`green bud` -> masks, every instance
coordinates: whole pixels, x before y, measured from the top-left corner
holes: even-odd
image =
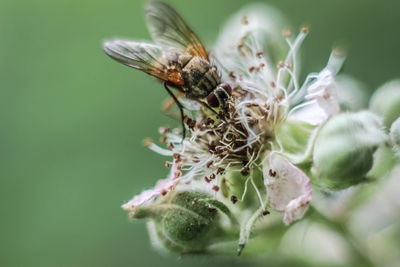
[[[140,208],[135,212],[133,218],[137,219],[142,218],[149,218],[153,220],[158,241],[168,250],[183,253],[190,253],[203,251],[212,241],[217,236],[218,222],[218,210],[203,200],[209,199],[210,195],[202,192],[192,191],[173,191],[155,203],[149,206]]]
[[[400,116],[400,79],[396,80],[393,80],[383,85],[375,91],[370,100],[370,109],[375,113],[383,117],[384,121],[384,125],[389,128],[394,121]]]
[[[390,131],[390,136],[394,151],[395,151],[397,156],[400,157],[400,116],[392,125]]]
[[[349,187],[365,181],[365,176],[373,165],[373,156],[379,145],[383,143],[386,137],[382,126],[381,119],[371,112],[363,111],[365,112],[340,114],[332,118],[322,129],[316,141],[313,154],[314,164],[312,172],[315,177],[314,184],[330,190],[337,190]]]
[[[369,95],[368,94],[368,90],[364,84],[351,76],[343,74],[339,74],[336,78],[335,77],[337,94],[341,110],[350,111],[356,111],[364,109],[368,106]]]

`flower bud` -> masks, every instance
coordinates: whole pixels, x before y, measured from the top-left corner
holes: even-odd
[[[372,96],[370,100],[370,107],[371,111],[383,117],[384,121],[384,125],[389,128],[392,123],[400,116],[400,79],[396,79],[386,83],[376,90]]]
[[[152,205],[140,208],[135,212],[133,218],[137,219],[142,218],[149,218],[154,221],[155,231],[159,242],[167,249],[172,251],[189,253],[190,252],[198,252],[204,250],[214,237],[217,229],[218,217],[218,210],[207,203],[208,202],[202,201],[210,198],[208,194],[202,192],[190,191],[174,191],[169,194]]]
[[[386,137],[382,129],[381,119],[377,116],[370,112],[365,112],[341,114],[331,119],[321,130],[315,144],[313,157],[314,161],[312,172],[316,178],[313,182],[317,185],[326,189],[335,190],[343,189],[359,183],[365,180],[365,176],[372,167],[373,163],[373,155],[380,144],[384,142]]]
[[[400,116],[392,125],[390,131],[390,137],[392,142],[393,148],[399,158],[400,156]]]

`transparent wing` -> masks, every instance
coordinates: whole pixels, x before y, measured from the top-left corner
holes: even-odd
[[[143,71],[153,76],[162,80],[167,81],[175,85],[183,85],[183,78],[168,66],[164,65],[160,60],[163,56],[163,50],[160,46],[143,42],[127,41],[119,40],[104,41],[103,48],[107,55],[119,62],[130,67]]]
[[[144,71],[150,74],[154,72],[163,72],[164,67],[158,60],[162,55],[162,50],[159,46],[142,42],[127,41],[121,40],[112,40],[104,42],[103,48],[107,55],[119,62],[130,67]]]
[[[199,39],[184,21],[180,15],[169,5],[161,2],[151,2],[146,7],[146,17],[150,33],[154,41],[158,44],[163,46],[172,47],[184,50],[193,55],[201,57],[208,61],[208,55]]]

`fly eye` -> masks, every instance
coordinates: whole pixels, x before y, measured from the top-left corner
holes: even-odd
[[[231,86],[227,83],[223,83],[219,86],[221,87],[230,95],[232,95],[232,90]]]
[[[207,101],[210,106],[214,108],[220,107],[219,106],[219,102],[217,97],[214,93],[210,93],[207,97]]]

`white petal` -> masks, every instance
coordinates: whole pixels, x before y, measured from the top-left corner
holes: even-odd
[[[320,72],[317,77],[307,88],[307,94],[304,98],[309,101],[305,103],[303,107],[300,108],[291,115],[291,118],[303,121],[309,123],[313,125],[320,125],[324,122],[330,117],[339,113],[340,109],[339,102],[337,95],[336,85],[333,72],[328,68],[326,68]]]
[[[337,96],[335,80],[333,74],[329,69],[324,69],[326,70],[321,71],[317,78],[307,89],[308,93],[305,98],[309,100],[315,99],[319,105],[325,112],[329,116],[336,115],[339,111],[339,104]]]
[[[152,200],[156,198],[157,196],[164,195],[175,188],[175,187],[179,182],[179,176],[180,172],[176,162],[174,162],[171,168],[170,176],[166,179],[159,180],[156,185],[153,189],[146,190],[141,193],[126,203],[122,205],[122,209],[133,211],[139,207],[149,204]]]
[[[131,211],[143,205],[154,198],[159,195],[159,192],[157,190],[153,189],[143,191],[141,194],[135,196],[135,197],[126,203],[122,205],[122,208],[126,210],[131,210]]]
[[[309,178],[298,168],[292,164],[285,158],[277,154],[269,154],[263,162],[263,171],[264,179],[270,203],[276,210],[284,213],[284,223],[289,224],[303,216],[307,209],[312,197],[312,191]]]
[[[321,108],[321,106],[316,102],[314,102],[300,109],[289,116],[289,119],[294,120],[298,120],[303,121],[312,125],[316,126],[320,125],[326,121],[329,117],[325,110]]]
[[[289,202],[284,211],[284,215],[283,220],[286,225],[288,225],[292,223],[297,220],[302,218],[307,210],[309,204],[311,200],[311,192],[310,190],[310,194],[302,195],[299,197]]]

